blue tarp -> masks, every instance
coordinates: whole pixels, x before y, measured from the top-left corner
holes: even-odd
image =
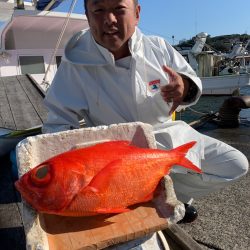
[[[45,9],[45,7],[53,0],[38,0],[37,3],[36,8],[37,10],[41,10],[41,11]],[[51,6],[49,10],[51,10],[55,8],[63,2],[63,0],[56,0],[56,2]]]

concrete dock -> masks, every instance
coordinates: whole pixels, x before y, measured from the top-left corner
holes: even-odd
[[[198,218],[195,222],[188,224],[179,224],[179,226],[197,242],[198,242],[203,249],[228,250],[246,250],[250,249],[250,187],[250,174],[248,174],[222,190],[201,199],[193,201],[193,205],[197,208],[199,214]],[[204,127],[202,132],[212,137],[214,137],[227,143],[238,149],[246,155],[250,162],[250,123],[246,123],[235,129],[220,129],[210,125]]]

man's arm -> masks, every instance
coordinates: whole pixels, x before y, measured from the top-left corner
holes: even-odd
[[[75,128],[79,128],[79,120],[83,120],[85,110],[87,109],[87,104],[86,99],[83,94],[82,88],[79,83],[79,78],[74,74],[77,74],[75,70],[71,70],[73,66],[69,63],[62,61],[60,66],[45,98],[44,103],[48,111],[48,115],[47,119],[44,123],[42,129],[43,133],[49,133],[72,129]]]

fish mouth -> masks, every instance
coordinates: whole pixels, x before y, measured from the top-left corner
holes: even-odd
[[[17,181],[16,181],[14,185],[15,185],[16,188],[21,195],[22,199],[23,199],[33,208],[37,210],[37,205],[36,207],[34,200],[36,199],[32,199],[37,195],[34,193],[32,193],[29,189],[29,194],[27,194],[27,189],[23,188],[22,182],[19,180]]]
[[[21,195],[21,196],[25,198],[26,201],[27,195],[25,193],[28,191],[24,189],[20,180],[19,180],[15,182],[15,186],[18,191]]]
[[[24,191],[20,182],[22,181],[18,180],[14,183],[16,190],[17,188],[18,192],[22,194],[23,192]]]

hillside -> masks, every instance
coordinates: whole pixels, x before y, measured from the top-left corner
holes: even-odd
[[[205,43],[214,49],[212,50],[224,52],[229,52],[231,49],[233,44],[238,43],[236,42],[241,42],[244,44],[246,44],[247,40],[250,39],[250,35],[246,34],[233,34],[229,35],[226,35],[211,37],[209,34]],[[187,40],[182,41],[177,45],[175,46],[184,47],[191,47],[194,45],[195,41],[195,37],[191,38],[193,39]]]

